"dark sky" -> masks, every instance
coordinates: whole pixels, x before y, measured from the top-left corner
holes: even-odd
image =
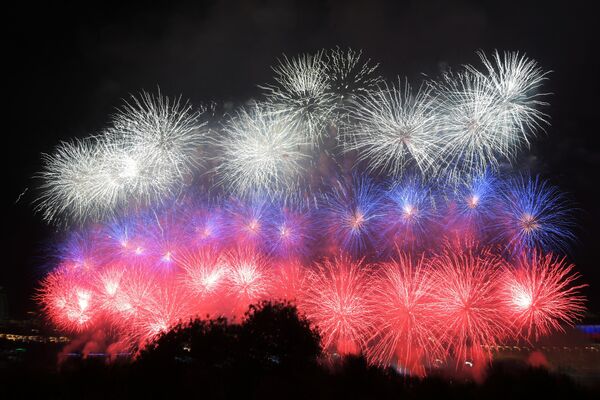
[[[289,55],[341,45],[360,49],[380,64],[385,77],[405,76],[418,85],[421,73],[435,76],[442,66],[476,62],[475,50],[522,50],[546,68],[553,71],[545,88],[552,93],[548,110],[553,123],[537,141],[528,158],[534,168],[573,196],[580,210],[579,239],[570,256],[590,287],[587,292],[592,310],[600,311],[600,268],[596,251],[600,244],[600,198],[597,175],[600,160],[598,123],[599,109],[598,21],[591,2],[549,2],[501,1],[326,1],[320,2],[275,0],[271,1],[201,1],[163,5],[110,5],[106,2],[74,2],[70,5],[55,1],[39,7],[31,1],[4,11],[3,64],[10,72],[4,74],[5,96],[4,167],[8,184],[2,195],[7,213],[3,222],[3,260],[0,270],[0,285],[7,291],[11,315],[16,316],[33,307],[31,298],[36,281],[44,274],[45,248],[55,235],[32,211],[32,175],[40,169],[40,153],[51,151],[58,141],[98,133],[123,97],[143,89],[154,90],[158,84],[167,95],[182,94],[196,104],[207,100],[242,102],[258,92],[256,85],[270,81],[270,66],[283,52]],[[19,194],[29,187],[29,191],[16,203]]]

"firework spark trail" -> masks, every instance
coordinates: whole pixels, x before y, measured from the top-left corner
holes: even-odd
[[[507,269],[504,276],[501,280],[502,292],[510,318],[518,334],[523,334],[528,338],[537,339],[548,334],[553,331],[563,331],[562,324],[573,325],[574,321],[580,318],[585,310],[584,301],[579,290],[587,285],[575,285],[575,281],[579,278],[578,274],[573,272],[574,265],[566,263],[564,259],[553,255],[534,252],[533,255],[523,255],[517,267]]]
[[[343,256],[332,259],[327,259],[317,264],[315,269],[309,272],[307,288],[300,305],[310,319],[319,327],[322,337],[324,348],[329,348],[341,354],[358,354],[366,345],[373,316],[373,311],[368,301],[371,289],[369,269],[360,261],[354,261]]]
[[[371,362],[384,366],[390,365],[395,358],[397,365],[409,369],[412,374],[423,376],[426,368],[437,358],[445,358],[436,328],[437,315],[434,307],[433,290],[433,282],[424,258],[412,259],[407,253],[400,253],[396,258],[381,265],[375,286],[374,293],[371,299],[376,317],[373,326],[372,338],[367,349],[367,355]]]
[[[343,104],[359,95],[363,95],[374,89],[382,82],[382,78],[377,75],[378,64],[373,64],[369,58],[365,60],[362,56],[362,51],[356,51],[349,48],[345,50],[338,48],[325,52],[324,57],[325,69],[328,75],[329,89],[332,92],[338,97],[338,101]]]
[[[414,94],[408,82],[398,81],[398,85],[381,84],[378,88],[358,97],[350,107],[350,116],[354,123],[348,128],[345,143],[345,151],[358,151],[360,161],[365,161],[370,171],[383,172],[394,177],[399,177],[406,173],[411,165],[423,174],[431,172],[439,166],[435,165],[441,147],[437,131],[437,117],[430,88],[422,87]]]

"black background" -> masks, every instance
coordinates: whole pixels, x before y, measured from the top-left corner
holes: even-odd
[[[107,2],[49,3],[42,6],[27,2],[4,10],[2,60],[5,81],[2,143],[5,186],[2,195],[6,214],[1,223],[3,233],[0,284],[7,291],[11,316],[18,317],[35,305],[31,299],[36,283],[47,269],[46,246],[57,234],[32,212],[31,202],[35,196],[32,177],[40,168],[40,153],[49,152],[60,141],[96,133],[106,124],[111,113],[129,93],[159,88],[168,95],[182,94],[196,104],[211,100],[241,103],[259,92],[257,85],[271,81],[270,67],[282,53],[292,55],[340,45],[364,50],[366,55],[381,64],[381,73],[392,80],[398,73],[418,85],[422,73],[435,76],[443,67],[477,62],[476,50],[520,50],[538,61],[542,67],[553,71],[545,87],[549,93],[551,125],[520,161],[571,194],[580,210],[578,240],[569,256],[589,286],[586,290],[591,310],[600,310],[598,251],[600,244],[600,199],[598,191],[599,137],[598,21],[591,2],[509,1],[322,1],[267,1],[217,1],[162,4],[111,4]]]

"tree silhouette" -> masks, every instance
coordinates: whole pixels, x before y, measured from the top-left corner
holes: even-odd
[[[244,322],[241,326],[239,345],[248,358],[250,363],[263,368],[302,368],[315,365],[322,351],[318,330],[312,328],[306,318],[299,315],[296,307],[290,303],[272,302],[263,302],[256,305],[251,305]]]

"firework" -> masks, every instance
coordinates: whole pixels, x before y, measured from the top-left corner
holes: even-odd
[[[108,265],[97,273],[93,278],[93,282],[95,291],[98,295],[98,302],[101,308],[110,313],[119,313],[128,309],[129,305],[123,295],[121,285],[125,272],[125,268],[121,265],[112,264],[114,265]]]
[[[393,260],[382,264],[380,270],[380,276],[375,286],[375,292],[372,298],[375,315],[373,338],[367,350],[367,357],[374,363],[384,366],[390,365],[394,359],[398,365],[409,369],[412,374],[423,376],[425,372],[425,367],[430,364],[435,357],[441,357],[441,345],[438,340],[438,334],[435,328],[437,315],[433,306],[433,283],[423,257],[414,260],[407,254],[401,253]]]
[[[282,195],[292,194],[297,188],[304,169],[307,155],[303,150],[305,142],[301,135],[297,134],[296,128],[287,117],[267,112],[262,106],[256,105],[247,110],[242,110],[226,125],[225,132],[227,136],[219,145],[221,149],[220,159],[221,163],[218,168],[222,184],[236,193],[243,195],[262,193],[269,195]]]
[[[307,289],[300,304],[305,311],[307,315],[320,330],[324,347],[334,350],[341,354],[355,354],[364,349],[369,333],[373,312],[368,301],[371,289],[370,280],[370,273],[365,265],[360,261],[354,261],[342,256],[334,259],[328,259],[316,265],[316,269],[311,271],[308,278]]]
[[[538,177],[533,178],[523,175],[510,180],[503,185],[501,196],[500,215],[495,225],[498,232],[498,240],[506,244],[513,254],[517,254],[522,250],[529,250],[540,248],[546,251],[565,251],[568,247],[569,242],[574,241],[574,225],[573,218],[574,214],[567,197],[556,188]]]
[[[266,257],[250,249],[241,249],[232,251],[225,255],[224,262],[228,269],[227,282],[228,295],[231,299],[231,307],[234,316],[242,316],[250,304],[254,304],[261,300],[268,298],[272,285],[272,272],[270,266]]]
[[[81,274],[80,272],[66,266],[61,266],[45,277],[41,288],[37,295],[37,297],[46,313],[50,319],[56,326],[65,331],[76,332],[82,331],[93,325],[98,312],[98,307],[94,293],[93,288],[85,274]]]
[[[57,246],[55,268],[43,279],[37,298],[50,322],[59,329],[82,338],[110,337],[109,351],[126,347],[135,353],[180,322],[207,315],[241,319],[251,304],[270,299],[290,299],[321,331],[323,348],[332,354],[364,353],[371,364],[394,367],[422,377],[428,369],[454,361],[465,367],[486,366],[492,347],[505,340],[536,339],[577,321],[585,310],[574,267],[553,252],[565,252],[574,237],[573,213],[564,194],[538,177],[519,176],[508,180],[496,175],[501,162],[511,161],[547,121],[541,88],[546,75],[535,62],[517,53],[481,55],[482,70],[470,66],[413,89],[404,81],[388,85],[377,74],[377,67],[356,51],[338,49],[292,58],[283,57],[275,70],[275,83],[265,88],[265,99],[229,114],[214,105],[196,112],[182,100],[144,93],[126,102],[100,136],[60,144],[53,154],[44,156],[42,192],[35,206],[47,221],[63,225],[80,224]],[[206,157],[205,144],[213,144],[216,156]],[[210,162],[209,174],[198,174],[205,160]],[[351,176],[333,177],[333,171],[352,171]]]
[[[350,109],[350,115],[355,123],[348,128],[349,134],[345,144],[347,151],[358,151],[360,161],[365,161],[371,171],[383,172],[395,177],[401,176],[409,167],[414,166],[422,173],[430,172],[435,165],[440,148],[437,127],[437,118],[429,88],[424,87],[413,93],[407,81],[404,85],[399,81],[397,86],[384,84],[356,99]]]
[[[119,291],[122,297],[121,316],[118,320],[121,325],[130,330],[136,327],[131,323],[142,315],[144,309],[148,307],[148,299],[151,297],[158,286],[160,281],[164,276],[157,275],[153,269],[145,267],[146,265],[141,264],[136,266],[128,266],[125,270],[120,282]],[[130,332],[130,337],[136,337],[135,332]]]
[[[511,159],[516,155],[519,133],[512,122],[503,117],[498,109],[498,95],[487,83],[486,78],[480,74],[465,71],[457,74],[446,73],[439,82],[432,83],[437,96],[438,126],[441,148],[438,162],[445,166],[438,171],[444,178],[457,182],[486,171],[496,169],[501,161]]]
[[[263,198],[255,198],[249,201],[244,202],[234,199],[229,202],[226,208],[227,228],[229,236],[232,240],[244,247],[249,247],[257,249],[263,248],[268,237],[270,224],[272,216],[272,206],[271,202]]]
[[[202,113],[192,111],[192,106],[188,102],[182,103],[181,98],[171,99],[160,94],[154,95],[142,92],[138,99],[132,95],[131,102],[126,102],[113,119],[113,127],[110,133],[110,139],[123,144],[127,151],[127,168],[124,172],[128,176],[141,175],[141,179],[135,181],[142,184],[138,191],[137,196],[156,195],[149,190],[154,184],[159,189],[164,186],[163,181],[170,186],[171,182],[180,183],[195,171],[199,158],[199,148],[203,142],[204,134],[201,128],[206,124],[199,121]]]
[[[403,248],[407,247],[413,249],[423,244],[427,232],[431,232],[434,227],[437,215],[436,204],[429,188],[419,179],[412,177],[407,177],[402,181],[398,182],[387,192],[384,206],[382,219],[384,223],[380,232],[380,247],[390,249],[396,247]],[[390,240],[393,245],[389,246]]]
[[[278,116],[284,116],[292,121],[299,133],[306,136],[308,143],[316,145],[325,133],[327,128],[332,121],[336,107],[336,96],[330,91],[330,78],[324,61],[323,52],[319,52],[313,55],[302,55],[291,59],[285,56],[280,60],[278,65],[273,68],[276,84],[263,87],[267,92],[267,98],[273,112]]]
[[[293,209],[289,207],[279,206],[273,213],[269,229],[269,253],[280,258],[295,258],[301,256],[306,256],[310,251],[309,246],[313,238],[310,224],[309,213],[300,209]]]
[[[494,242],[490,239],[493,229],[490,229],[494,224],[498,209],[500,195],[501,191],[499,179],[491,173],[487,172],[473,177],[468,181],[452,188],[447,194],[447,200],[445,212],[450,236],[460,240],[474,240],[484,243]]]
[[[468,182],[460,186],[456,193],[456,203],[458,212],[463,218],[480,223],[493,209],[497,203],[497,199],[500,191],[496,177],[487,172],[474,177]]]
[[[78,223],[106,219],[119,213],[127,211],[127,207],[144,206],[158,202],[182,189],[185,181],[197,168],[197,152],[203,138],[201,130],[202,124],[198,122],[199,114],[191,112],[191,107],[165,97],[143,93],[139,99],[132,97],[132,103],[126,103],[115,117],[111,126],[99,137],[61,144],[53,155],[44,155],[45,167],[39,176],[43,181],[40,188],[42,193],[37,202],[37,209],[41,211],[45,219],[52,222],[67,223],[71,221]]]
[[[192,251],[185,251],[176,257],[176,261],[181,267],[183,271],[178,277],[180,285],[188,289],[192,296],[191,301],[194,308],[199,315],[213,314],[218,308],[220,299],[224,294],[229,271],[226,264],[220,254],[209,248]]]
[[[382,192],[369,178],[353,174],[351,182],[345,182],[337,181],[332,190],[324,195],[321,204],[323,218],[321,222],[327,233],[334,241],[335,249],[342,249],[354,255],[360,255],[371,245],[375,235],[378,221],[381,217],[381,208]]]
[[[211,205],[206,206],[201,205],[190,210],[190,218],[186,225],[187,236],[191,242],[199,247],[208,247],[212,248],[222,246],[223,239],[226,234],[226,220],[223,209],[219,206]]]
[[[508,120],[512,126],[517,128],[517,132],[510,132],[508,140],[520,141],[529,144],[528,136],[534,133],[547,123],[547,116],[538,109],[548,104],[541,100],[546,94],[540,92],[541,85],[547,78],[547,73],[537,66],[536,62],[524,56],[520,56],[518,52],[504,52],[502,56],[497,50],[490,59],[482,52],[478,53],[485,68],[486,81],[496,93],[499,99],[498,109],[502,113],[502,117]],[[520,136],[512,135],[520,132]],[[474,72],[474,67],[468,67]]]
[[[502,308],[498,306],[501,302],[498,287],[503,261],[488,250],[476,251],[472,249],[459,249],[454,250],[446,248],[443,252],[432,259],[433,303],[441,339],[448,350],[452,352],[460,364],[479,355],[491,346],[497,345],[507,334],[506,328],[508,324]]]
[[[522,255],[519,265],[507,270],[502,280],[502,291],[510,319],[519,334],[523,334],[527,337],[536,339],[553,331],[563,330],[561,323],[572,324],[581,317],[585,309],[583,305],[584,299],[580,294],[580,289],[586,285],[575,285],[574,283],[580,276],[572,271],[574,266],[565,262],[565,260],[550,254],[544,255],[536,252],[531,256]]]
[[[40,188],[42,192],[36,204],[36,209],[41,212],[46,221],[52,222],[62,218],[71,218],[78,221],[95,218],[103,212],[96,206],[100,203],[99,196],[96,190],[96,184],[100,178],[100,169],[97,160],[98,150],[93,139],[76,141],[59,145],[52,155],[43,155],[44,169],[38,176],[43,180]]]
[[[181,286],[172,284],[168,281],[157,282],[156,287],[151,291],[149,296],[145,299],[136,316],[133,320],[133,328],[131,331],[131,340],[140,343],[140,347],[155,340],[162,333],[164,333],[179,323],[188,321],[196,315],[190,310],[191,303],[189,295]]]

